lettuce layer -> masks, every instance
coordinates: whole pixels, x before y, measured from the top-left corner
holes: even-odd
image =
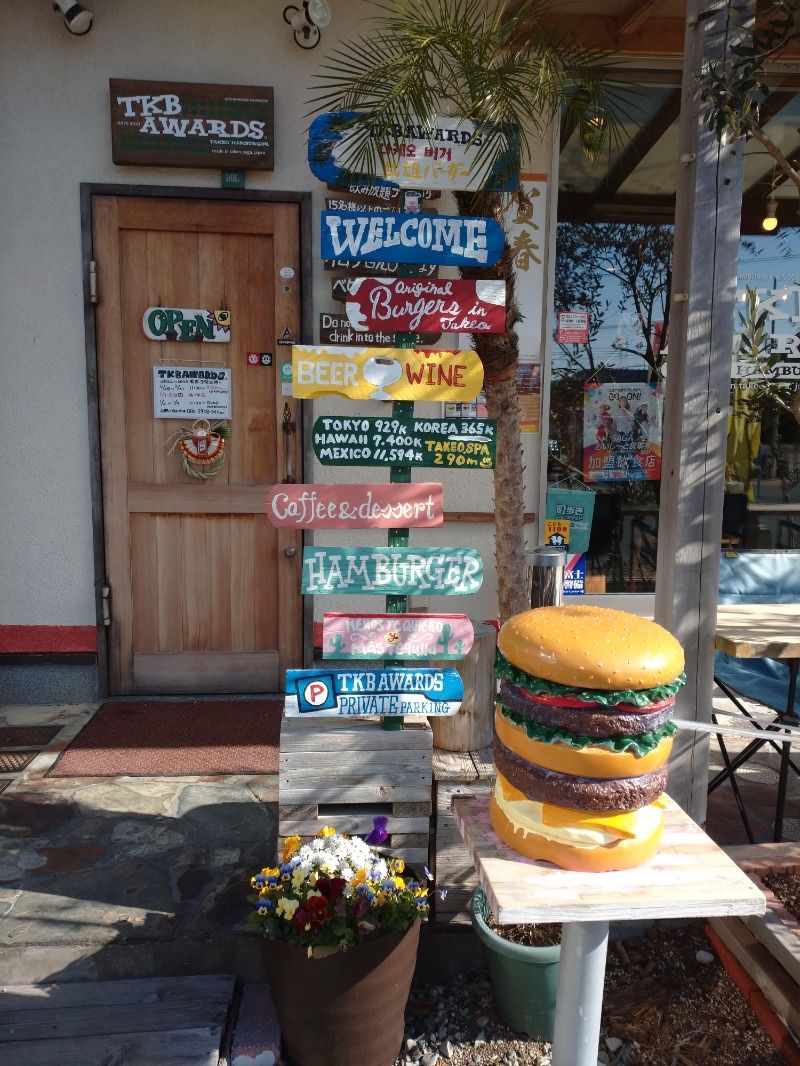
[[[618,690],[582,689],[535,677],[515,666],[497,650],[494,668],[494,676],[526,689],[534,695],[541,693],[559,696],[568,696],[607,706],[616,706],[624,703],[642,707],[660,700],[673,697],[686,680],[684,672],[672,681],[646,689],[638,690]]]
[[[499,695],[496,699],[502,714],[514,724],[525,731],[529,739],[550,744],[558,742],[580,750],[589,747],[599,747],[616,752],[632,751],[641,757],[655,749],[665,737],[673,736],[677,731],[677,726],[672,722],[668,722],[651,732],[635,736],[615,736],[606,738],[588,737],[537,723],[514,712],[507,706]]]

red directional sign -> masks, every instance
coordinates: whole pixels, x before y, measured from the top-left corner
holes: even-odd
[[[381,328],[393,332],[437,332],[497,333],[505,332],[505,282],[498,281],[404,278],[389,279],[377,278],[357,278],[350,281],[346,307],[349,322],[356,331]]]

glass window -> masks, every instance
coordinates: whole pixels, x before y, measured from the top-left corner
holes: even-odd
[[[586,551],[587,592],[653,592],[657,549],[663,399],[669,310],[672,226],[658,224],[563,222],[557,228],[554,324],[551,365],[547,517],[565,517],[565,510],[583,503],[589,520],[570,534],[570,554]]]
[[[800,230],[785,227],[773,235],[742,238],[740,248],[731,397],[728,425],[723,541],[749,548],[800,548]]]

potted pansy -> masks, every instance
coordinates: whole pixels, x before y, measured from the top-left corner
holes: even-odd
[[[420,921],[428,915],[427,889],[406,869],[402,859],[385,856],[365,841],[324,827],[316,838],[302,845],[299,837],[286,838],[280,864],[264,869],[251,879],[254,909],[249,920],[263,935],[265,965],[288,1056],[298,1066],[363,1066],[391,1066],[402,1043],[405,1007],[416,961]]]

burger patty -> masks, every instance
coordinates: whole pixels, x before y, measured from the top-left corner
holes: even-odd
[[[529,799],[577,810],[606,813],[632,811],[645,807],[662,794],[666,787],[669,767],[666,763],[655,771],[637,778],[597,779],[562,773],[540,767],[520,757],[496,738],[493,747],[494,761],[498,772]]]
[[[502,681],[500,687],[500,696],[510,710],[539,724],[586,737],[635,736],[651,732],[670,720],[674,707],[674,699],[653,712],[630,711],[608,708],[600,704],[587,704],[586,709],[562,707],[541,703],[510,682]]]

